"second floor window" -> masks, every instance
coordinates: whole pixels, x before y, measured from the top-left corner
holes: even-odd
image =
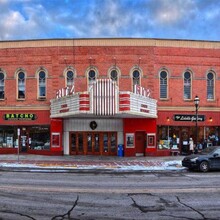
[[[187,71],[187,72],[184,73],[184,99],[191,99],[191,84],[192,82],[191,77],[191,73]]]
[[[160,97],[161,99],[165,99],[168,98],[168,91],[167,93],[168,89],[168,77],[167,77],[168,75],[166,71],[162,71],[160,74]]]
[[[111,81],[112,80],[116,82],[118,81],[118,74],[117,70],[112,70],[110,74]]]
[[[23,72],[19,72],[17,76],[17,84],[18,88],[17,95],[18,99],[25,99],[26,88],[25,87],[25,73]]]
[[[3,72],[0,72],[0,99],[4,99],[5,97],[5,76]]]
[[[96,72],[94,70],[90,70],[88,73],[88,78],[89,84],[94,83],[92,82],[96,81]]]
[[[134,72],[133,70],[132,77],[133,91],[137,90],[135,88],[136,85],[140,86],[140,72],[137,70],[135,70]]]
[[[214,74],[210,72],[207,74],[207,99],[209,100],[213,100],[214,98]]]
[[[38,97],[43,98],[47,97],[46,96],[46,73],[44,71],[40,71],[38,77]]]
[[[74,84],[74,72],[70,70],[68,72],[67,70],[66,77],[66,86],[70,88],[72,88],[72,87]]]

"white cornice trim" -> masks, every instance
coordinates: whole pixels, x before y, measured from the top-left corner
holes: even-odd
[[[136,38],[94,38],[92,39],[51,39],[31,40],[9,41],[0,41],[0,49],[9,48],[20,48],[47,47],[72,46],[70,47],[77,46],[132,46],[137,46],[144,47],[142,46],[163,47],[173,47],[196,48],[218,49],[220,49],[220,41],[206,41],[184,40],[159,39]]]

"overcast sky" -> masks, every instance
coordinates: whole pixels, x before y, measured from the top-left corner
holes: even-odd
[[[54,38],[143,38],[159,38],[220,41],[220,0],[0,0],[0,12],[1,16],[0,23],[0,41],[9,40],[43,39]]]

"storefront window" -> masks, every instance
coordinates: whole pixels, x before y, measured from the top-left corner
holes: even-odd
[[[183,154],[188,154],[189,152],[189,139],[192,138],[194,142],[195,146],[199,150],[201,150],[207,147],[215,145],[220,145],[220,127],[211,126],[209,127],[198,127],[198,137],[196,138],[196,127],[194,126],[158,126],[158,134],[157,132],[158,141],[157,146],[159,150],[174,150],[174,151],[178,150]],[[196,144],[196,140],[197,138],[197,147]]]
[[[220,139],[219,134],[220,136],[219,132],[220,130],[219,130],[220,128],[218,127],[212,126],[214,127],[206,127],[205,130],[205,141],[209,147],[210,146],[212,145],[215,146],[220,145]]]
[[[4,126],[0,127],[0,148],[12,148],[16,146],[16,132],[13,127],[9,126]]]
[[[158,149],[163,150],[179,150],[180,144],[179,132],[179,128],[178,127],[162,126],[160,127],[158,127]]]
[[[41,150],[49,150],[50,148],[50,131],[49,126],[36,126],[32,127],[26,126],[21,127],[15,126],[0,126],[0,148],[16,148],[19,146],[22,152],[24,152],[28,150],[28,149]],[[19,134],[20,140],[18,140],[18,128],[19,130]]]
[[[29,143],[30,149],[39,150],[49,150],[50,148],[50,132],[49,127],[45,126],[34,126],[29,128]]]

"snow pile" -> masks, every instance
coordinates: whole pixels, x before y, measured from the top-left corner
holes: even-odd
[[[77,170],[75,169],[84,170],[90,170],[94,169],[95,170],[99,169],[106,170],[131,171],[156,171],[177,170],[182,170],[186,168],[182,167],[181,162],[180,160],[175,160],[173,161],[168,161],[160,163],[153,163],[149,165],[138,165],[133,164],[133,165],[129,164],[129,165],[122,164],[118,165],[118,164],[113,165],[93,164],[88,165],[70,164],[62,164],[64,165],[57,164],[43,163],[43,162],[36,164],[25,163],[19,162],[8,162],[0,163],[0,168],[15,168],[38,169],[42,170],[42,171],[47,169],[62,170],[70,170],[72,169]]]

